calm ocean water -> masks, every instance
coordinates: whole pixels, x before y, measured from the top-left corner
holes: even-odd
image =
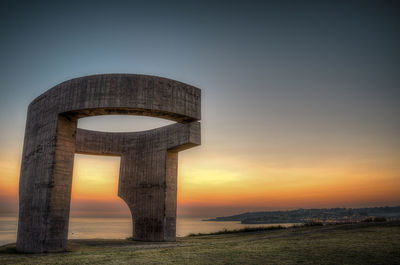
[[[94,218],[72,217],[70,218],[69,237],[71,239],[79,239],[100,238],[113,239],[126,238],[132,236],[132,226],[130,218]],[[223,222],[201,221],[212,217],[198,218],[178,217],[177,222],[177,236],[185,236],[191,233],[207,233],[219,231],[223,229],[238,229],[246,227],[272,226],[279,225],[277,224],[268,225],[268,224],[263,225],[255,224],[257,225],[242,224],[238,222]],[[0,246],[9,243],[16,242],[17,218],[13,217],[0,217]],[[290,224],[280,224],[283,225],[292,225]]]

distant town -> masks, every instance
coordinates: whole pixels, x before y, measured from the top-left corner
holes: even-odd
[[[368,221],[373,221],[400,220],[400,206],[394,207],[385,207],[363,208],[346,208],[314,209],[302,209],[282,211],[251,212],[225,217],[217,217],[213,219],[203,220],[206,221],[239,221],[243,224],[266,224],[289,223],[308,223],[312,222],[331,223],[353,222]]]

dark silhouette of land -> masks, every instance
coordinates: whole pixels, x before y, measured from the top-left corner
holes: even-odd
[[[341,208],[319,209],[301,209],[284,211],[251,212],[225,217],[217,217],[213,219],[203,220],[206,221],[239,221],[243,224],[265,224],[288,223],[301,223],[318,222],[327,223],[373,221],[395,220],[400,219],[400,206],[394,207],[385,207],[363,208]]]

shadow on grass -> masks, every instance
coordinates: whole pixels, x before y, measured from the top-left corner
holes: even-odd
[[[16,244],[14,243],[10,243],[12,244],[8,244],[1,246],[0,247],[0,254],[16,254],[18,253],[16,249]]]

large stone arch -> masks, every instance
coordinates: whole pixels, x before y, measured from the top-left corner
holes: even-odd
[[[19,196],[20,202],[17,244],[17,250],[23,252],[41,252],[62,251],[66,249],[68,232],[69,213],[73,165],[75,152],[88,154],[121,155],[121,162],[119,189],[118,194],[128,205],[134,217],[134,238],[138,240],[153,241],[174,241],[176,222],[176,200],[177,152],[200,144],[200,123],[195,122],[201,118],[201,92],[198,88],[173,80],[154,76],[123,74],[107,74],[77,78],[62,83],[52,88],[37,98],[29,105],[28,110],[20,178]],[[131,133],[106,133],[77,129],[77,120],[82,117],[106,114],[122,114],[143,115],[170,119],[179,123],[148,131]]]

